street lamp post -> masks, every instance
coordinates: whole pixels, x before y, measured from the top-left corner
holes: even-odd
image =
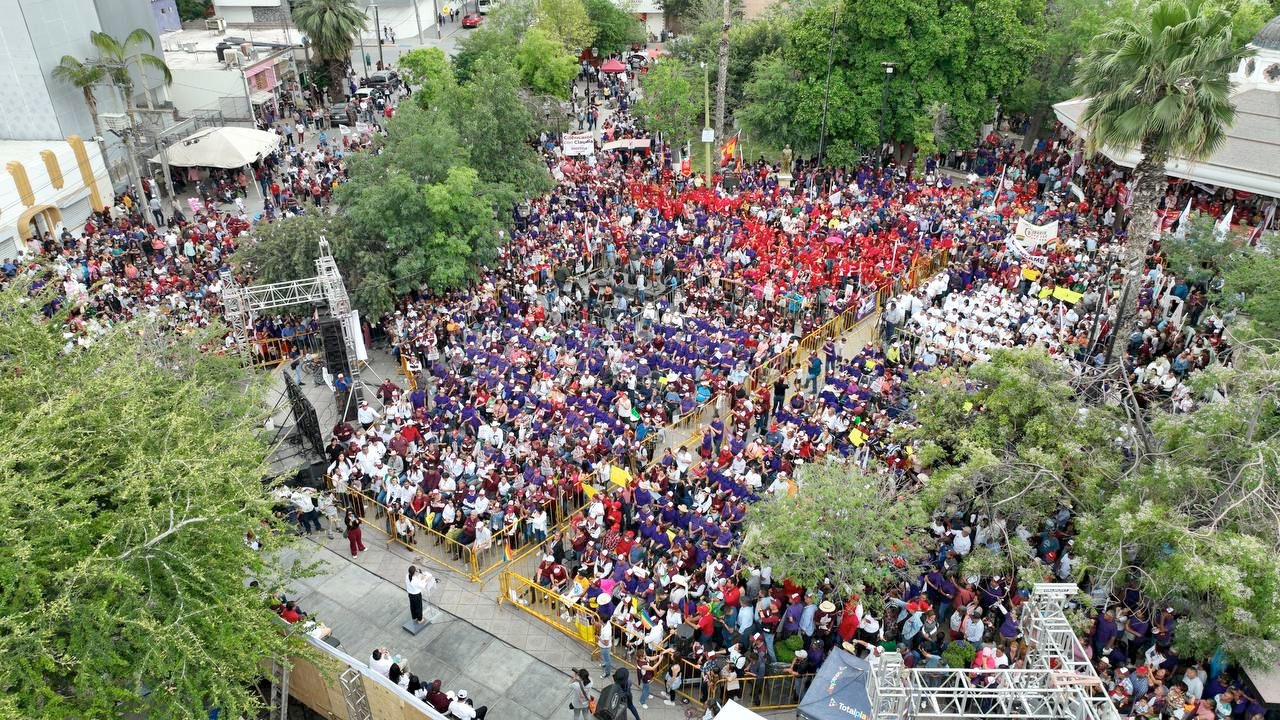
[[[705,150],[705,179],[709,188],[712,180],[711,150],[714,137],[708,138],[708,130],[710,127],[710,105],[709,82],[709,69],[706,62],[699,63],[704,71],[704,127],[702,133],[702,138]]]
[[[829,50],[824,93],[818,153],[818,166],[822,165],[825,153],[825,148],[830,91],[830,84],[833,65],[839,3],[834,3],[833,8],[833,16],[829,44]]]
[[[879,139],[878,162],[882,167],[884,164],[884,148],[886,143],[885,126],[887,107],[889,96],[889,82],[895,70],[895,63],[891,62],[880,62],[885,71],[883,86],[882,103],[880,114],[879,127]]]

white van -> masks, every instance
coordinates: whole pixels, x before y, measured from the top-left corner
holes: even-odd
[[[480,14],[488,14],[497,4],[496,0],[477,0],[477,9]]]

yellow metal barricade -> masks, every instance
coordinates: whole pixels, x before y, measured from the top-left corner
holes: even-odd
[[[396,543],[427,559],[456,571],[473,581],[479,581],[475,543],[463,544],[456,539],[456,530],[448,534],[444,534],[426,525],[398,512],[364,493],[350,492],[356,502],[363,507],[357,511],[366,527],[373,529],[386,536],[389,543]],[[397,530],[397,522],[402,516],[409,522],[410,532],[402,533]]]

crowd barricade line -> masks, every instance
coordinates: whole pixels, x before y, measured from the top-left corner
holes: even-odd
[[[499,576],[499,604],[509,603],[558,630],[590,650],[593,658],[600,659],[593,622],[596,613],[580,599],[576,602],[515,572],[503,571]],[[644,638],[616,622],[612,622],[614,630],[611,662],[635,671],[645,647]],[[655,670],[655,684],[660,683],[659,679],[667,664],[665,656]],[[660,646],[668,648],[673,633],[667,632]]]
[[[476,575],[471,579],[481,583],[495,571],[515,565],[540,551],[545,540],[529,539],[524,538],[523,520],[516,531],[519,542],[512,550],[512,555],[509,561],[505,555],[506,541],[500,530],[495,532],[493,541],[489,547],[476,552]],[[590,500],[584,491],[580,490],[575,493],[547,502],[548,526],[548,536],[566,528],[573,517],[585,512]]]
[[[474,543],[464,544],[408,516],[398,512],[363,492],[348,491],[348,495],[355,504],[363,526],[373,529],[386,536],[389,544],[398,544],[423,557],[466,576],[471,581],[479,581]],[[413,536],[403,536],[396,530],[396,524],[401,515],[410,521]],[[368,516],[369,511],[373,513],[373,517]]]
[[[795,708],[813,678],[814,674],[796,675],[788,673],[777,673],[758,677],[739,675],[738,680],[740,693],[734,700],[740,704],[753,710],[762,711]],[[730,697],[726,682],[719,676],[704,678],[701,666],[685,658],[680,658],[683,682],[675,694],[690,702],[704,705],[713,700],[723,705]]]
[[[907,289],[914,289],[920,280],[930,277],[947,264],[947,256],[941,252],[930,256],[923,264],[918,257],[913,262],[909,276],[876,290],[874,309],[861,317],[862,297],[855,298],[846,309],[821,325],[797,344],[766,360],[751,371],[743,384],[749,391],[773,381],[774,377],[791,373],[810,355],[818,352],[826,341],[878,322],[878,315],[888,300]],[[562,596],[507,568],[499,574],[499,603],[511,602],[524,611],[596,651],[589,609],[566,601]],[[740,678],[741,702],[759,710],[794,708],[812,675],[799,676],[784,673],[767,675],[761,678]],[[689,436],[673,447],[696,447],[722,395],[717,393],[692,411],[677,418],[642,442],[642,446],[654,438],[689,429]],[[701,693],[702,679],[701,668],[686,660],[681,660],[685,665],[684,686],[676,693],[689,700],[702,703],[706,694],[723,701],[727,692],[722,683],[712,683],[707,693]],[[634,661],[615,651],[612,658],[634,668]],[[743,292],[750,292],[743,284],[723,278],[719,281],[737,284]],[[654,459],[645,469],[656,467],[660,460]],[[698,695],[691,694],[696,687]]]

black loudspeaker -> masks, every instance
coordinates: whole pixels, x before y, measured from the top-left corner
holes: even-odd
[[[286,391],[296,423],[295,430],[310,448],[315,455],[322,458],[326,457],[326,451],[322,435],[319,428],[317,415],[315,409],[298,386],[294,382],[290,374],[286,372],[283,376],[286,387]]]
[[[287,483],[292,487],[309,487],[318,490],[326,490],[324,475],[328,465],[324,462],[318,462],[298,468],[292,483]]]
[[[321,317],[318,323],[319,330],[322,341],[325,363],[329,373],[334,377],[341,373],[347,377],[351,377],[350,369],[347,364],[347,359],[341,324],[337,318],[329,317]]]

